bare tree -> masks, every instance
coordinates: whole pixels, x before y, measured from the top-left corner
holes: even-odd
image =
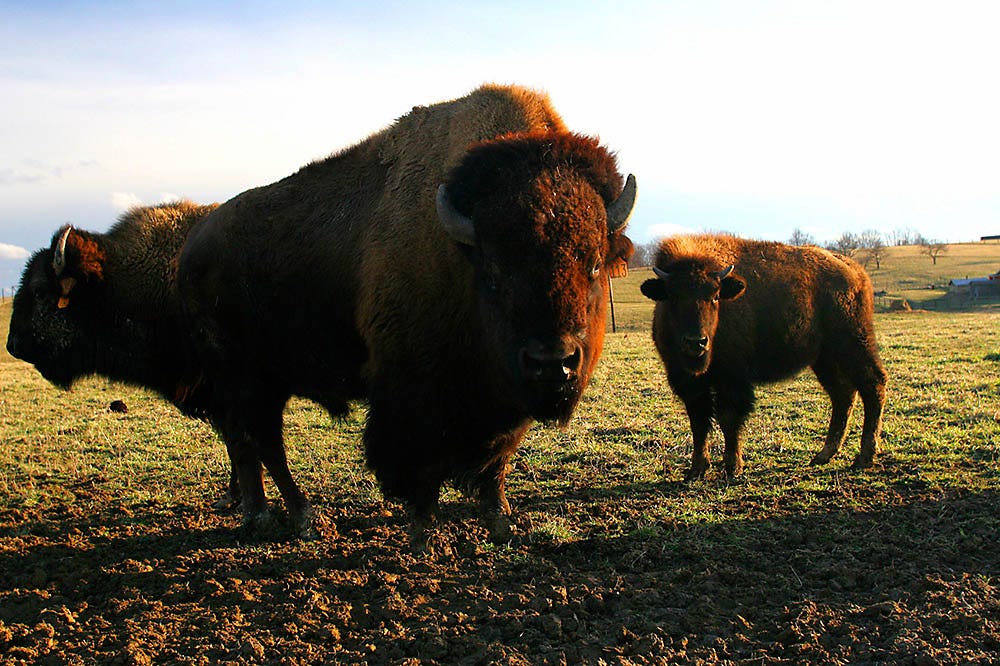
[[[788,241],[790,245],[796,246],[815,245],[815,240],[814,236],[803,231],[799,228],[795,228],[793,231],[791,236]]]
[[[920,253],[929,256],[932,260],[933,265],[936,265],[937,258],[942,254],[946,253],[948,249],[948,245],[946,243],[939,241],[925,239],[921,237],[920,249]]]
[[[856,237],[862,251],[863,259],[863,263],[867,269],[869,261],[874,261],[877,270],[881,268],[880,263],[886,254],[887,248],[881,234],[876,230],[866,230]]]
[[[635,245],[633,254],[629,261],[630,268],[644,267],[653,265],[659,245],[659,241],[654,239],[645,243]]]
[[[833,252],[839,253],[852,258],[860,246],[859,237],[849,232],[844,232],[839,239],[826,244],[825,248]]]
[[[902,228],[894,230],[890,234],[890,244],[896,246],[914,245],[919,244],[918,242],[919,234],[912,229],[908,228]]]

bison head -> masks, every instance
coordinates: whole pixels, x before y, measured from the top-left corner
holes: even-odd
[[[591,138],[565,133],[510,135],[475,146],[437,192],[438,217],[446,233],[458,244],[473,266],[481,334],[494,369],[506,378],[504,393],[535,419],[567,422],[598,360],[603,343],[608,287],[607,267],[632,253],[632,244],[623,232],[636,198],[635,177],[629,176],[624,186],[613,156]]]
[[[50,248],[36,252],[27,264],[14,300],[7,345],[7,349],[11,355],[33,364],[52,383],[67,389],[78,376],[96,371],[89,361],[94,355],[94,336],[89,333],[90,305],[103,278],[104,254],[94,236],[78,231],[67,225],[56,232]]]
[[[703,374],[708,368],[712,358],[712,346],[719,321],[720,302],[739,298],[745,292],[746,282],[735,273],[732,265],[720,270],[716,267],[708,267],[703,261],[676,261],[663,268],[653,267],[657,277],[646,281],[641,286],[642,293],[657,303],[654,316],[657,329],[663,335],[670,361],[693,374]]]

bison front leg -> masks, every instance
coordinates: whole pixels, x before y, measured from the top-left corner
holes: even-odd
[[[715,398],[716,416],[724,437],[724,464],[726,475],[733,479],[743,473],[744,463],[740,436],[744,425],[753,408],[755,397],[752,383],[741,378],[728,378],[717,385]]]
[[[418,419],[405,413],[400,413],[394,401],[373,395],[370,399],[368,419],[363,438],[368,466],[373,470],[385,497],[405,502],[409,517],[408,532],[412,551],[416,554],[431,553],[430,535],[436,516],[441,488],[445,478],[439,464],[428,464],[423,458],[428,450],[434,450],[438,442],[432,445],[424,439],[425,433],[414,431],[412,425]]]
[[[495,544],[502,544],[510,542],[512,538],[512,534],[510,517],[511,511],[505,492],[505,480],[508,464],[506,457],[489,467],[483,475],[479,488],[479,497],[480,517],[481,521],[488,531],[490,541]]]
[[[227,488],[222,497],[215,501],[212,506],[217,511],[225,511],[239,506],[241,502],[241,494],[239,484],[239,476],[236,464],[232,453],[227,443],[227,451],[230,463],[230,478]]]
[[[480,475],[479,490],[479,501],[481,521],[488,531],[490,541],[495,544],[505,544],[510,542],[513,536],[511,525],[511,510],[505,492],[507,475],[510,467],[509,462],[527,430],[529,426],[525,423],[495,440],[491,448],[499,453],[496,459],[484,469]]]
[[[685,476],[685,481],[689,482],[702,478],[708,471],[710,467],[710,457],[708,447],[708,435],[710,430],[713,411],[711,396],[708,391],[702,391],[686,396],[682,396],[689,419],[693,440],[692,464]]]

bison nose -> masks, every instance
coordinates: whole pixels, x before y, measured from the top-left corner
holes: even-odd
[[[524,377],[535,381],[555,383],[567,382],[576,378],[580,371],[583,363],[583,350],[579,342],[573,341],[560,341],[554,344],[546,344],[533,340],[520,350],[519,359],[521,372]]]
[[[6,348],[9,354],[17,358],[21,358],[21,355],[19,354],[20,340],[19,336],[16,333],[10,332],[6,345]]]
[[[693,353],[698,354],[704,353],[708,349],[709,343],[709,338],[706,336],[684,336],[683,341],[688,350]]]

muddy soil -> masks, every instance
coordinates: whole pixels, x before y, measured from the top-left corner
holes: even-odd
[[[236,516],[213,513],[206,504],[137,504],[106,492],[101,477],[71,487],[73,499],[43,508],[17,507],[0,512],[0,654],[8,664],[319,663],[430,664],[902,663],[909,664],[992,663],[1000,658],[1000,601],[996,591],[1000,564],[996,493],[932,492],[871,512],[837,510],[754,520],[741,517],[715,525],[661,525],[614,539],[597,532],[571,541],[540,538],[522,510],[514,522],[521,541],[505,547],[489,545],[469,502],[445,503],[432,555],[414,557],[408,547],[404,514],[398,506],[376,502],[319,503],[324,538],[314,542],[239,538]],[[641,510],[619,489],[595,488],[580,497],[517,497],[535,511],[578,500],[587,511],[617,513]],[[634,490],[655,497],[687,492],[682,484]]]

